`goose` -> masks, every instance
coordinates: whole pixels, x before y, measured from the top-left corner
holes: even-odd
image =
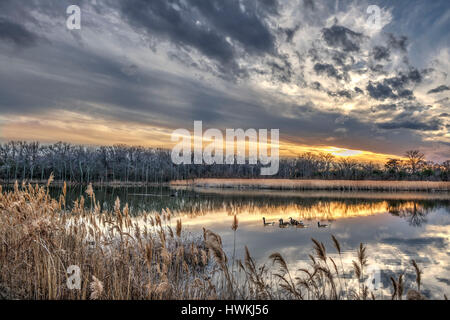
[[[175,191],[175,193],[173,193],[169,196],[172,197],[177,197],[178,195],[178,191]]]
[[[289,225],[289,224],[288,222],[284,222],[282,218],[280,218],[279,221],[279,226],[281,227],[285,227]]]
[[[263,222],[264,226],[273,225],[274,225],[274,222],[266,222],[266,221],[265,217],[261,218],[263,219]]]
[[[318,225],[319,228],[325,228],[329,226],[326,224],[321,224],[319,220]]]
[[[290,217],[289,219],[290,219],[291,226],[292,225],[299,227],[305,227],[304,223],[302,222],[304,221],[298,221]]]

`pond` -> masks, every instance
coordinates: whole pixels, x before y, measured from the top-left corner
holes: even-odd
[[[287,191],[219,189],[151,187],[134,187],[120,188],[104,187],[95,189],[97,199],[105,210],[113,208],[115,199],[119,197],[122,204],[128,203],[132,214],[137,215],[143,211],[160,211],[167,208],[172,212],[172,224],[181,217],[184,232],[200,235],[203,227],[218,233],[222,238],[225,251],[231,260],[234,250],[236,259],[243,259],[245,245],[258,263],[272,264],[268,258],[271,253],[278,252],[282,254],[292,271],[305,266],[310,262],[308,255],[313,253],[311,237],[324,243],[330,256],[339,260],[331,240],[331,235],[337,236],[341,244],[343,265],[351,278],[352,260],[356,260],[356,250],[361,242],[367,246],[369,272],[379,279],[374,292],[378,298],[389,298],[391,290],[390,275],[396,278],[405,271],[405,293],[408,287],[415,287],[415,273],[410,261],[414,258],[423,271],[422,282],[423,293],[430,298],[442,299],[444,294],[450,294],[450,193],[387,193],[355,192]],[[287,222],[290,217],[304,222],[306,228],[289,227],[280,228],[278,222],[280,218]],[[84,194],[82,186],[68,189],[68,204]],[[238,217],[239,225],[235,233],[231,228],[234,215]],[[51,188],[52,195],[58,196],[61,188]],[[275,225],[263,226],[262,217]],[[322,229],[318,227],[317,222],[328,225]]]

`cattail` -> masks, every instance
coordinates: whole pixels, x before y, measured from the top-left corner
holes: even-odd
[[[235,231],[238,229],[238,220],[236,215],[234,215],[233,223],[232,224],[231,228],[234,232]]]
[[[333,235],[331,235],[334,245],[334,246],[339,254],[341,254],[341,249],[340,244],[336,237]]]
[[[48,188],[53,181],[54,181],[54,178],[53,171],[50,175],[50,176],[47,182],[47,186]]]
[[[359,264],[358,266],[358,263],[354,261],[352,261],[353,266],[355,273],[356,276],[359,280],[361,277],[361,273],[362,275],[361,269]]]
[[[90,284],[90,289],[91,293],[90,298],[92,300],[99,300],[103,292],[103,283],[94,276],[92,276],[92,281]]]
[[[358,252],[358,259],[362,270],[367,264],[367,262],[366,249],[363,244],[364,243],[360,243],[360,246]]]
[[[421,276],[422,272],[418,266],[415,260],[412,260],[412,264],[415,270],[416,274],[416,282],[418,286],[418,290],[420,293],[421,281]]]
[[[202,249],[201,251],[202,263],[205,267],[207,265],[208,261],[208,256],[206,251]]]
[[[394,288],[391,299],[394,300],[397,295],[398,287],[396,280],[392,277],[390,277],[391,282],[393,286],[393,290]]]
[[[327,257],[326,256],[326,250],[324,244],[320,242],[320,243],[316,240],[313,238],[311,239],[314,244],[314,249],[316,252],[317,257],[326,262]]]
[[[151,242],[148,242],[146,246],[146,249],[145,256],[148,269],[150,270],[151,268],[153,256],[153,247]]]
[[[398,299],[401,300],[402,300],[402,298],[404,287],[403,279],[403,275],[402,273],[399,277],[397,284],[398,285],[397,287],[397,291]]]
[[[271,254],[269,257],[273,262],[273,263],[277,263],[279,264],[282,271],[284,272],[288,272],[288,269],[287,264],[283,257],[282,258],[281,254],[276,252],[276,253]]]
[[[180,239],[181,235],[182,229],[182,224],[181,219],[178,219],[177,221],[176,230],[176,234]]]
[[[170,290],[171,290],[171,286],[169,282],[167,281],[162,281],[157,287],[155,291],[155,293],[161,297],[165,295],[165,294],[169,294]]]
[[[115,201],[114,208],[114,210],[116,213],[120,211],[120,200],[118,196]]]

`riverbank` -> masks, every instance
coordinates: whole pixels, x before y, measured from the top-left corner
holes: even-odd
[[[201,179],[175,180],[168,182],[115,181],[104,182],[103,181],[88,183],[57,181],[53,181],[51,185],[62,186],[65,184],[69,186],[77,186],[90,184],[95,187],[183,187],[208,188],[224,189],[273,190],[296,190],[351,191],[390,191],[395,192],[399,191],[424,192],[450,192],[450,182],[446,181],[412,181],[404,180],[398,181],[376,180],[332,180],[310,179],[305,180],[299,179],[229,179],[207,178],[199,178]],[[26,180],[19,183],[44,185],[47,184],[47,180]],[[14,185],[15,181],[4,181],[0,180],[0,185]]]
[[[286,190],[329,190],[352,191],[415,191],[438,192],[450,192],[450,182],[436,181],[390,181],[368,180],[304,180],[282,179],[193,179],[189,180],[178,180],[169,182],[172,187],[180,186],[204,188],[243,189],[263,189]]]
[[[86,183],[88,182],[82,182],[71,181],[55,180],[51,182],[53,186],[62,186],[65,184],[68,186],[86,186],[90,184],[95,187],[147,187],[145,186],[152,187],[168,186],[171,184],[168,182],[157,182],[125,181],[110,181],[106,182],[102,181]],[[23,180],[18,180],[19,183],[22,183],[36,185],[46,185],[48,180],[29,180],[21,181]],[[8,181],[0,180],[0,185],[14,185],[15,181],[12,180]]]

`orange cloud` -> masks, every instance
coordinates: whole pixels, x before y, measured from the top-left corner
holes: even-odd
[[[50,143],[58,141],[63,141],[80,144],[95,145],[112,145],[116,144],[137,145],[148,147],[170,148],[175,144],[171,140],[172,129],[153,126],[100,119],[89,116],[67,111],[61,111],[56,114],[42,115],[34,117],[22,116],[12,118],[0,117],[0,121],[3,123],[0,133],[0,138],[5,141],[14,140],[39,141],[45,143]],[[329,153],[337,157],[347,157],[360,161],[383,162],[390,158],[399,158],[399,156],[388,154],[375,153],[367,150],[356,150],[333,146],[324,146],[302,145],[280,140],[280,156],[287,157],[296,157],[303,153],[317,154],[322,153]]]

